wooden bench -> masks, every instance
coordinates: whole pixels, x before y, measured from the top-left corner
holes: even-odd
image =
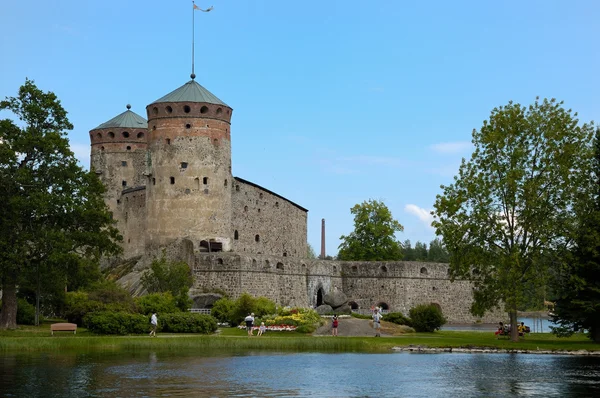
[[[56,324],[51,324],[51,334],[53,335],[55,331],[72,331],[74,335],[75,334],[77,329],[77,324],[71,323],[54,323]]]

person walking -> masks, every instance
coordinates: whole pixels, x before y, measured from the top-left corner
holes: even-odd
[[[334,315],[332,319],[332,336],[338,336],[338,319],[337,315]]]
[[[249,336],[253,336],[253,331],[252,331],[254,320],[254,313],[251,313],[244,319],[246,324],[246,328],[248,335]]]
[[[158,313],[153,313],[150,320],[151,326],[151,331],[149,335],[152,336],[156,337],[156,332],[158,323],[157,314]]]
[[[372,316],[373,320],[373,326],[376,332],[375,337],[380,337],[380,322],[383,316],[376,307]]]

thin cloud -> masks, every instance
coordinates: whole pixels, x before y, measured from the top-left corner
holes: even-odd
[[[429,149],[437,153],[446,154],[455,154],[462,153],[468,150],[472,146],[471,142],[465,141],[460,141],[458,142],[451,142],[439,143],[431,145]]]
[[[407,204],[404,209],[407,213],[414,215],[419,218],[421,222],[423,222],[426,226],[430,227],[433,220],[433,215],[431,215],[431,210],[425,209],[413,204]]]

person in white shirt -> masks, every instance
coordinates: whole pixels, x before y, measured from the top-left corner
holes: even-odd
[[[376,308],[372,316],[373,320],[373,326],[375,330],[376,334],[375,337],[380,337],[380,322],[383,316],[379,311],[377,308]]]
[[[157,317],[157,313],[153,313],[151,317],[150,324],[151,322],[152,329],[150,333],[150,336],[152,336],[156,337],[156,333],[158,322]]]
[[[253,329],[254,317],[254,313],[251,313],[244,319],[246,323],[246,329],[248,333],[248,336],[252,336],[253,334],[252,327]]]

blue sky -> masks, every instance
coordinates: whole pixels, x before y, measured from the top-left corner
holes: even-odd
[[[435,237],[428,214],[442,185],[451,182],[462,157],[470,157],[472,129],[480,127],[493,108],[512,100],[528,105],[536,96],[557,98],[579,113],[580,121],[600,120],[600,1],[559,1],[346,1],[336,0],[305,2],[274,0],[239,1],[209,0],[196,3],[203,8],[214,6],[212,13],[196,13],[196,80],[234,109],[232,124],[233,174],[265,187],[309,209],[308,241],[319,253],[321,217],[327,222],[327,254],[336,255],[340,235],[353,231],[352,206],[370,198],[383,200],[405,229],[397,238],[428,242]],[[128,102],[136,113],[146,117],[145,106],[188,81],[191,68],[191,0],[114,1],[36,1],[4,0],[0,6],[0,55],[0,97],[14,95],[27,76],[41,88],[58,94],[75,128],[69,135],[73,150],[84,165],[89,165],[89,130],[123,112]]]

